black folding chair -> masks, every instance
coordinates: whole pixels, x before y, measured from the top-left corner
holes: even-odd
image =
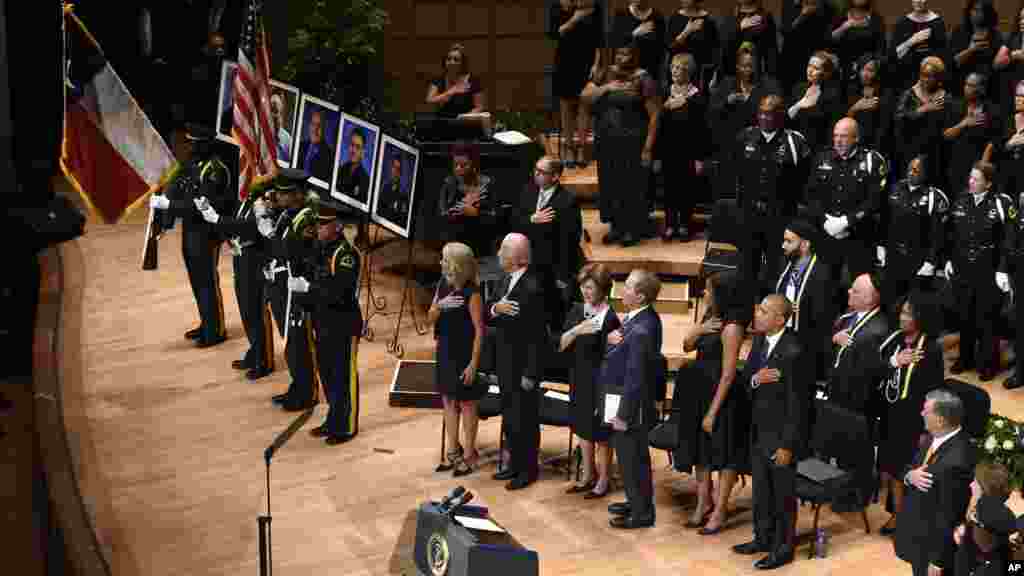
[[[857,470],[840,468],[832,463],[833,459],[853,452],[856,447],[870,444],[866,420],[864,416],[840,407],[826,400],[816,400],[809,447],[811,456],[798,462],[795,486],[796,496],[801,503],[811,503],[814,513],[812,537],[817,534],[821,506],[857,492]],[[865,533],[870,533],[870,525],[864,508],[861,512]],[[809,558],[814,556],[814,544],[809,548]]]
[[[737,201],[731,200],[717,200],[713,208],[702,258],[698,274],[698,284],[702,286],[708,277],[716,273],[738,269],[740,262],[740,251],[742,232],[742,218]],[[700,321],[697,317],[700,306],[701,294],[697,291],[697,301],[694,310],[694,322]]]

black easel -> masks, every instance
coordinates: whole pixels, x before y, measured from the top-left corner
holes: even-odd
[[[405,274],[406,278],[404,283],[401,303],[392,340],[386,344],[387,351],[393,355],[400,358],[404,355],[404,347],[399,341],[399,336],[407,300],[410,300],[410,311],[413,321],[413,325],[418,335],[424,335],[428,332],[428,328],[421,324],[416,312],[415,287],[411,285],[414,269],[412,260],[415,241],[411,237],[407,239],[408,245]]]
[[[374,332],[369,321],[376,315],[386,316],[390,314],[385,312],[387,308],[386,297],[382,295],[378,296],[374,294],[374,280],[373,255],[380,248],[397,240],[397,238],[387,238],[382,241],[380,239],[380,226],[374,228],[373,239],[369,240],[370,219],[368,213],[361,224],[361,235],[367,239],[367,243],[363,252],[362,267],[360,278],[360,288],[366,288],[366,299],[363,316],[363,326],[362,337],[369,342],[374,341]]]
[[[283,431],[278,435],[270,446],[266,448],[264,455],[266,470],[267,508],[266,515],[258,516],[258,547],[260,576],[272,576],[271,502],[270,497],[270,464],[274,455],[312,416],[314,408],[309,408],[297,418]]]

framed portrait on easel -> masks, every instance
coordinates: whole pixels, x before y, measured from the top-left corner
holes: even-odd
[[[372,191],[371,184],[374,180],[378,147],[380,140],[380,127],[347,114],[343,113],[337,146],[336,158],[334,162],[335,168],[331,191],[333,197],[365,213],[370,213]]]
[[[232,135],[234,98],[234,82],[237,75],[238,64],[232,61],[223,61],[221,71],[217,104],[216,127],[217,139],[229,143],[238,145]]]
[[[276,134],[277,150],[277,162],[280,167],[286,168],[291,166],[294,149],[293,143],[299,118],[300,92],[298,88],[275,80],[270,80],[270,107],[272,127]]]
[[[373,206],[371,216],[373,221],[404,238],[409,239],[412,227],[413,207],[415,203],[416,182],[419,162],[419,150],[385,134],[382,138],[382,144],[375,171]]]
[[[306,171],[311,176],[310,182],[325,190],[330,191],[335,155],[333,146],[337,141],[337,133],[340,121],[340,108],[335,104],[304,94],[301,98],[299,117],[299,137],[295,139],[292,166]]]

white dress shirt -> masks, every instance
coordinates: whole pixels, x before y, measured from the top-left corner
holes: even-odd
[[[510,280],[508,290],[502,296],[501,298],[503,301],[514,288],[518,281],[528,268],[524,267],[510,273]],[[494,306],[493,304],[490,310],[492,316],[497,316]]]
[[[550,200],[554,193],[557,186],[552,186],[540,191],[538,195],[538,200],[536,208],[537,211],[541,210]]]
[[[784,332],[786,331],[781,329],[778,333],[771,335],[766,334],[765,336],[767,347],[764,356],[767,361]],[[756,377],[756,373],[751,376],[751,387],[754,389],[758,388],[760,384],[755,382]]]

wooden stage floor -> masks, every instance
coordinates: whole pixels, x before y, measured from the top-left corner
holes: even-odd
[[[96,520],[120,575],[257,574],[257,516],[267,511],[263,451],[294,417],[270,406],[269,396],[284,391],[288,382],[278,341],[278,369],[272,376],[252,384],[229,365],[244,352],[244,338],[232,290],[230,257],[223,255],[220,269],[231,341],[209,350],[194,350],[181,336],[195,321],[195,311],[181,258],[177,232],[163,239],[159,272],[139,271],[139,250],[143,227],[137,222],[114,227],[94,226],[68,250],[80,250],[84,271],[81,373],[82,420],[69,423],[77,445],[95,447],[94,457],[84,448],[80,457],[103,486],[91,486],[85,500],[101,498],[109,512]],[[428,498],[440,498],[458,483],[449,475],[432,472],[439,456],[440,412],[388,407],[386,395],[396,361],[385,349],[395,318],[378,316],[373,323],[377,338],[360,346],[361,431],[356,441],[330,448],[306,434],[323,417],[324,406],[276,457],[272,469],[273,555],[276,575],[389,574],[394,547],[409,511]],[[622,533],[608,527],[607,503],[624,498],[621,488],[608,499],[592,501],[564,494],[565,474],[548,468],[531,488],[511,494],[490,477],[494,463],[461,480],[523,544],[538,550],[544,575],[750,574],[751,560],[731,553],[728,548],[751,537],[750,511],[732,517],[729,530],[707,538],[683,528],[694,489],[689,477],[669,470],[664,453],[654,455],[658,516],[656,528]],[[863,532],[857,516],[838,516],[826,511],[821,520],[832,536],[828,559],[808,560],[803,546],[795,562],[780,574],[909,575],[909,567],[894,557],[890,539]],[[407,358],[429,358],[433,350],[430,336],[417,336],[408,321],[401,331]],[[1024,407],[998,385],[989,385],[995,410],[1017,418],[1024,416]],[[376,290],[397,311],[400,279],[380,273]],[[550,457],[566,449],[565,429],[545,429],[542,450]],[[480,447],[493,455],[497,445],[498,421],[493,419],[481,424]],[[380,267],[397,262],[405,249],[396,244],[382,251]],[[750,484],[739,490],[734,504],[749,509]],[[869,511],[874,529],[888,516],[876,506]],[[809,530],[812,515],[806,506],[800,514],[800,530]]]

